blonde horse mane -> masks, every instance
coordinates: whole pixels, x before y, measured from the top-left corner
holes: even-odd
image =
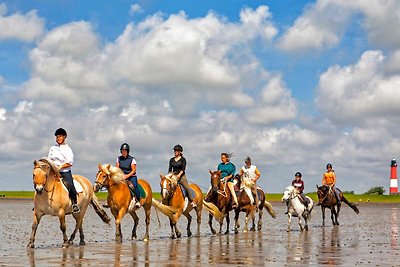
[[[47,173],[53,172],[58,176],[60,176],[59,170],[56,166],[53,161],[48,158],[44,157],[45,158],[41,158],[37,163],[41,169]],[[49,169],[47,168],[50,167]]]
[[[166,175],[164,176],[163,177],[168,180],[175,186],[178,184],[178,177],[173,173],[171,172]]]
[[[120,183],[125,181],[125,177],[123,172],[120,168],[112,166],[109,164],[106,164],[99,166],[101,170],[102,171],[111,177],[112,180],[117,183]]]

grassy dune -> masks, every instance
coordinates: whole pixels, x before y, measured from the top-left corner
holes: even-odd
[[[361,202],[382,203],[400,203],[400,195],[378,195],[356,194],[345,194],[345,197],[351,202]],[[34,191],[0,191],[0,199],[32,199],[34,195]],[[272,193],[266,195],[267,201],[274,202],[281,202],[282,193]],[[100,192],[95,195],[101,200],[105,200],[107,197],[107,192]],[[315,201],[317,201],[317,197],[316,193],[306,193],[306,195],[310,197]],[[160,193],[156,192],[153,192],[153,197],[156,199],[160,199]]]

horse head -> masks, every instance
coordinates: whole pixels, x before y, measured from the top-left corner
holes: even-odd
[[[236,174],[233,179],[234,189],[235,191],[239,191],[241,187],[242,179],[240,175],[238,174]]]
[[[59,174],[58,170],[51,161],[48,160],[44,158],[43,158],[38,161],[35,160],[33,163],[34,166],[33,171],[33,182],[35,191],[40,195],[43,191],[45,188],[48,178],[54,176],[55,179]]]
[[[316,185],[317,189],[317,193],[318,199],[320,204],[325,200],[329,193],[329,186],[323,185],[319,187],[320,186]]]
[[[178,184],[178,179],[176,175],[172,173],[168,173],[168,174],[164,176],[161,173],[160,175],[160,179],[161,195],[163,199],[166,199],[172,196]]]
[[[109,165],[111,164],[107,164],[101,165],[99,162],[98,166],[98,170],[99,169],[96,176],[96,180],[94,185],[93,188],[94,192],[96,192],[96,193],[103,187],[104,187],[107,180],[110,175],[110,171],[109,170],[111,166]]]
[[[211,191],[215,193],[218,192],[221,182],[221,172],[220,170],[216,171],[213,171],[209,170],[210,176],[211,187]]]

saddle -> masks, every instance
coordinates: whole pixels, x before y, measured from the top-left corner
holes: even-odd
[[[76,193],[78,194],[83,192],[83,188],[82,186],[77,180],[73,179],[75,190],[76,188]],[[60,181],[63,188],[68,194],[69,192],[68,190],[69,184],[65,179],[61,178],[60,177]]]

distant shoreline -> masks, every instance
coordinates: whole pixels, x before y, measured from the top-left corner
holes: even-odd
[[[345,194],[346,200],[347,198],[350,202],[359,203],[400,203],[400,195],[379,195],[357,194]],[[33,200],[34,195],[34,191],[0,191],[0,200],[29,200],[29,199]],[[266,200],[270,202],[281,202],[282,193],[266,193]],[[100,192],[95,194],[98,199],[104,201],[107,197],[108,192]],[[315,201],[317,201],[317,197],[316,193],[306,193],[306,195],[310,197]],[[156,199],[160,199],[160,192],[153,192],[153,197]]]

